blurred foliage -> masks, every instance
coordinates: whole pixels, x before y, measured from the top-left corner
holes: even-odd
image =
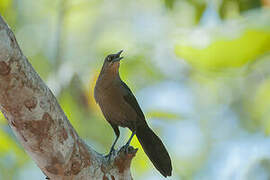
[[[225,19],[229,17],[228,14],[232,13],[232,11],[236,11],[240,13],[243,12],[253,9],[258,8],[267,3],[267,0],[265,0],[263,4],[261,0],[220,0],[222,1],[217,0],[213,0],[209,1],[205,0],[164,0],[164,3],[167,8],[171,11],[178,8],[178,4],[182,4],[183,2],[189,4],[195,9],[196,15],[196,22],[199,22],[207,6],[208,2],[212,2],[218,5],[220,7],[217,10],[220,16],[220,17]]]
[[[256,124],[260,126],[265,133],[266,135],[270,135],[270,110],[269,112],[270,104],[270,93],[269,95],[270,89],[270,80],[265,80],[265,81],[261,83],[258,87],[257,91],[255,93],[254,99],[252,104],[253,104],[250,108],[250,114],[252,118],[256,121]]]
[[[11,25],[15,25],[16,21],[16,14],[15,9],[12,8],[13,2],[13,0],[0,0],[0,11],[1,13],[4,17],[9,23],[10,27]]]
[[[184,0],[184,4],[185,3],[190,4],[195,10],[195,21],[198,22],[199,22],[200,19],[205,9],[207,4],[206,1],[196,0]],[[179,4],[183,3],[183,0],[181,3],[181,0],[163,0],[165,1],[165,5],[169,10],[173,11],[173,10],[177,11],[178,10],[177,5],[178,7],[178,2]]]
[[[220,7],[220,11],[221,17],[226,17],[226,16],[230,10],[231,11],[235,9],[239,11],[239,12],[243,12],[248,10],[258,8],[262,6],[261,0],[223,0]]]
[[[167,112],[157,111],[151,111],[147,113],[146,116],[148,118],[162,118],[166,119],[170,120],[169,119],[173,120],[178,119],[178,120],[181,119],[178,114],[171,113]]]
[[[203,48],[198,48],[186,45],[176,45],[175,52],[177,55],[183,58],[199,69],[207,69],[220,71],[220,70],[228,68],[241,67],[247,63],[251,61],[257,60],[257,58],[265,53],[270,51],[270,31],[249,29],[240,34],[240,36],[232,39],[231,37],[215,37],[214,42],[211,42],[207,47]]]
[[[59,1],[45,0],[36,1],[30,0],[0,0],[0,12],[13,30],[23,51],[35,69],[57,97],[68,118],[79,134],[83,138],[98,152],[107,153],[114,139],[113,130],[105,120],[94,100],[93,93],[94,86],[105,55],[124,49],[120,72],[122,78],[134,92],[153,130],[161,137],[169,151],[173,161],[173,179],[236,179],[240,177],[252,177],[263,180],[258,174],[267,174],[262,177],[269,177],[269,168],[270,98],[269,94],[270,88],[270,21],[269,0],[166,0],[158,1],[90,0],[63,0]],[[22,175],[30,160],[17,141],[2,113],[0,119],[0,179],[21,179]],[[161,178],[143,151],[137,139],[133,138],[132,145],[140,149],[132,165],[132,173],[135,179],[157,179]],[[124,145],[130,134],[129,130],[121,130],[121,137],[117,147]],[[32,179],[42,179],[33,175]]]

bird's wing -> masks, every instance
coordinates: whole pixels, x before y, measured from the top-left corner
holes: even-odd
[[[137,114],[139,118],[144,119],[145,119],[145,117],[135,97],[132,92],[127,85],[123,82],[121,82],[122,87],[126,90],[125,91],[124,96],[123,96],[125,101],[134,109]]]

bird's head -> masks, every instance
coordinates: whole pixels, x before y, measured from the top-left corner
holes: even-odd
[[[120,57],[120,56],[123,51],[122,49],[120,52],[119,50],[119,52],[115,54],[111,54],[109,55],[105,58],[103,68],[114,70],[118,70],[119,66],[120,63],[119,63],[122,58],[123,60],[123,57]]]

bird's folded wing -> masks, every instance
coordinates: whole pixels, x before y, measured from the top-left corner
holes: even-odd
[[[144,119],[145,119],[145,117],[135,97],[132,92],[127,85],[123,82],[121,82],[122,87],[126,90],[124,90],[125,92],[123,96],[124,100],[134,109],[137,114],[139,118]]]

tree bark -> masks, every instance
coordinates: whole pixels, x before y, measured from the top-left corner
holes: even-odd
[[[38,166],[50,179],[57,180],[85,180],[96,179],[111,180],[121,179],[125,180],[132,179],[130,171],[130,164],[138,149],[129,147],[128,153],[121,149],[113,155],[110,161],[102,155],[96,152],[83,141],[78,135],[68,120],[53,94],[35,71],[20,49],[13,33],[0,15],[0,109],[8,121],[9,125],[29,156],[35,161]]]

